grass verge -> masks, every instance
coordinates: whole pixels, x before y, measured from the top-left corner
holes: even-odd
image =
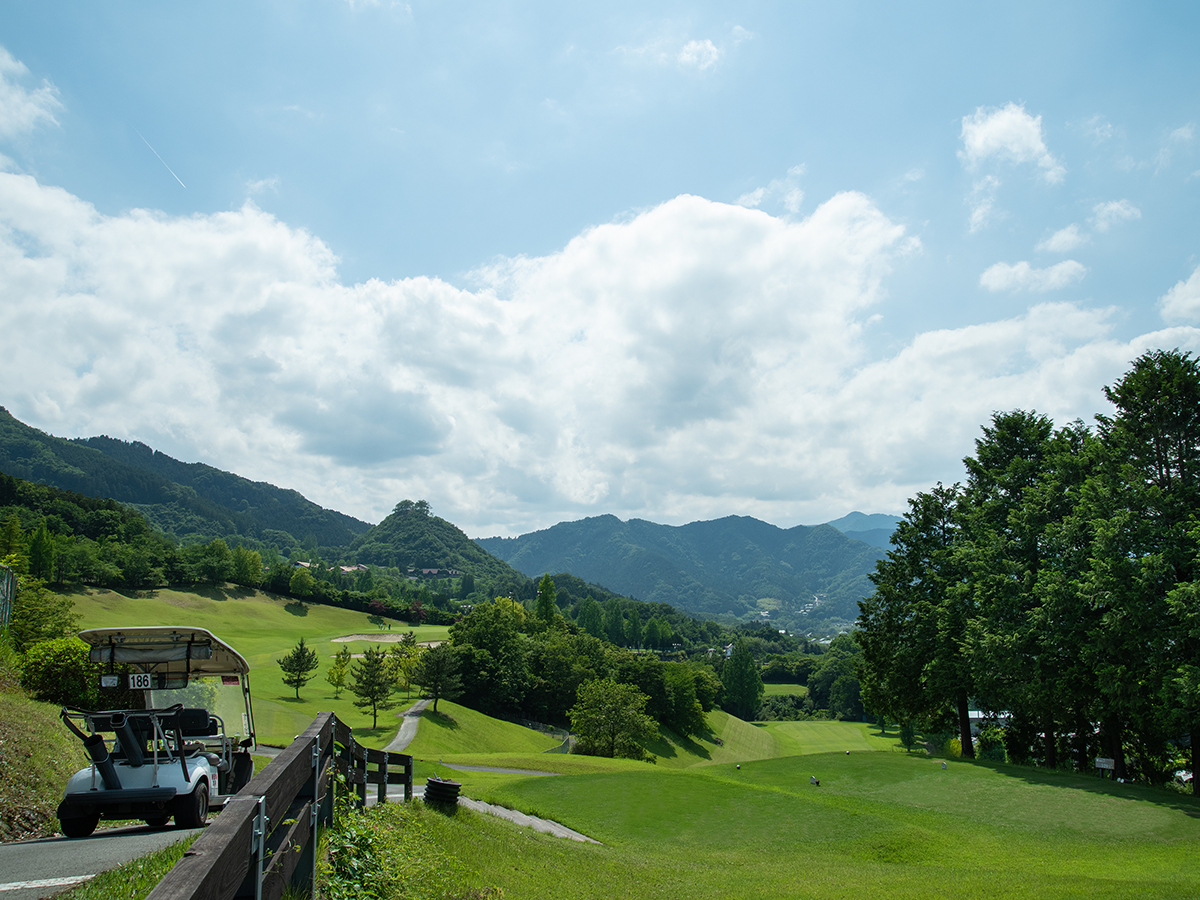
[[[142,900],[156,887],[163,877],[183,855],[197,836],[193,835],[161,849],[102,873],[88,881],[56,895],[56,900]]]
[[[60,707],[30,700],[20,693],[0,692],[0,840],[7,841],[46,836],[57,831],[56,807],[69,777],[88,762],[81,743],[65,728],[58,716]]]

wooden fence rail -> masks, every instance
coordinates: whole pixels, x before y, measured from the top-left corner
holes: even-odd
[[[378,802],[385,802],[388,784],[403,784],[405,801],[412,800],[412,756],[364,748],[353,739],[351,730],[332,713],[321,713],[299,737],[234,796],[149,896],[149,900],[231,900],[243,898],[278,900],[288,883],[311,891],[315,876],[317,828],[333,821],[334,773],[341,775],[361,806],[366,802],[368,785],[378,785]]]

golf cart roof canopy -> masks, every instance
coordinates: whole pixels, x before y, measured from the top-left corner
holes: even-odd
[[[246,674],[250,670],[247,661],[231,647],[205,629],[189,627],[153,626],[147,627],[90,629],[79,633],[79,637],[91,647],[90,658],[92,662],[134,664],[146,670],[189,672],[192,676]]]

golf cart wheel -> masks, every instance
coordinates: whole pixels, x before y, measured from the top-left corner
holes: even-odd
[[[165,826],[170,820],[170,815],[163,815],[147,818],[144,820],[147,826],[154,828],[160,828]]]
[[[60,819],[61,832],[68,838],[79,838],[91,835],[97,827],[99,820],[99,814]]]
[[[209,798],[207,782],[202,779],[193,791],[189,794],[176,800],[175,817],[175,823],[178,828],[198,828],[204,825],[208,814]]]

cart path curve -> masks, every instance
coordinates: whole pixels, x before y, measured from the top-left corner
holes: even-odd
[[[417,728],[421,714],[431,701],[426,698],[418,701],[398,716],[402,721],[397,735],[384,749],[389,752],[402,752],[415,737],[417,732]]]

